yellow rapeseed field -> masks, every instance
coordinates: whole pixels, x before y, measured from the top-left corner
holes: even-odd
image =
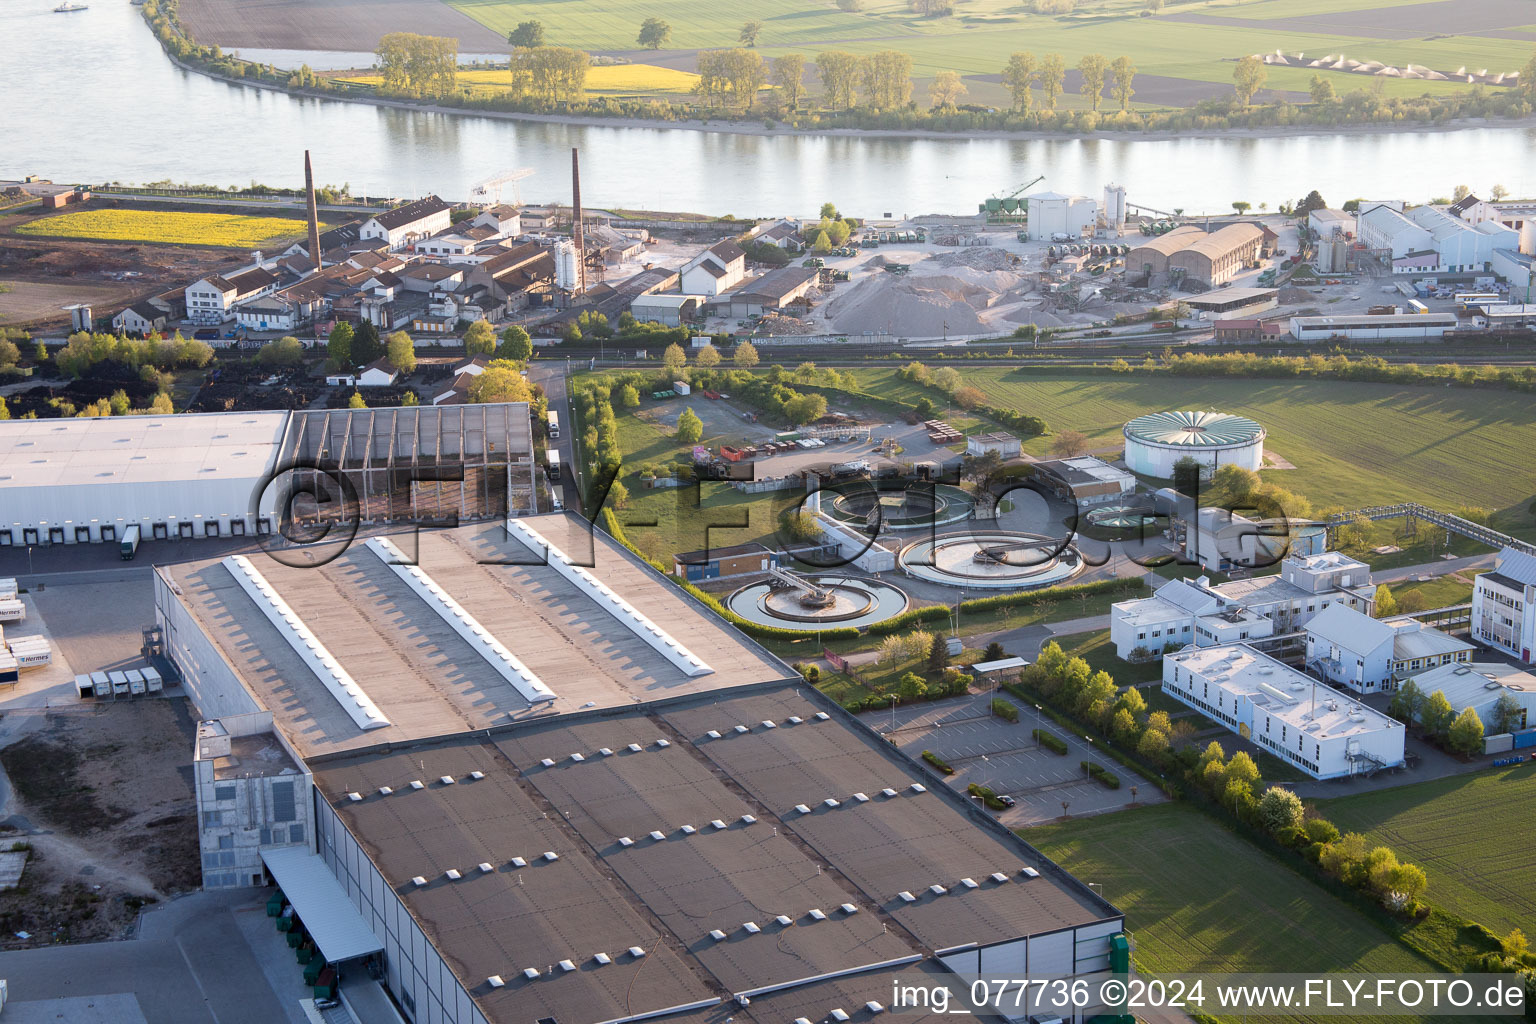
[[[608,96],[616,98],[689,94],[698,80],[698,75],[686,71],[645,64],[593,66],[588,70],[586,90],[590,96]],[[506,91],[510,86],[510,73],[505,69],[489,70],[458,71],[457,83],[460,88],[469,88],[474,95],[487,96]],[[382,81],[382,76],[369,74],[348,77],[341,80],[378,87]]]
[[[264,247],[276,242],[302,237],[306,232],[305,222],[300,218],[235,214],[126,209],[86,209],[38,219],[15,228],[16,233],[33,236],[212,246],[245,249]]]

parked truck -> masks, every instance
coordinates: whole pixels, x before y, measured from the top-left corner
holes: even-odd
[[[135,524],[127,527],[124,532],[120,547],[120,552],[122,560],[132,560],[136,555],[140,540],[140,527]]]

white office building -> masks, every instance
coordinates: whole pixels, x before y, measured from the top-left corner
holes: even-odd
[[[1328,681],[1364,693],[1394,692],[1404,678],[1427,669],[1470,661],[1474,645],[1411,618],[1376,619],[1347,606],[1335,605],[1318,614],[1307,624],[1306,665]]]
[[[1163,692],[1215,720],[1317,779],[1345,777],[1403,764],[1405,725],[1375,710],[1352,701],[1302,673],[1243,644],[1202,648],[1190,647],[1163,659]]]
[[[1519,731],[1536,725],[1536,676],[1508,664],[1491,662],[1471,662],[1445,665],[1413,675],[1411,679],[1426,696],[1440,691],[1446,698],[1457,716],[1470,707],[1484,725],[1485,735],[1501,732],[1496,716],[1496,706],[1506,697],[1519,707],[1512,731]]]
[[[1471,626],[1474,639],[1511,655],[1528,664],[1533,663],[1536,650],[1536,556],[1506,546],[1497,558],[1494,570],[1477,575],[1472,599]]]

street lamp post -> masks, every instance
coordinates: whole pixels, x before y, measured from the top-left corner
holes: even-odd
[[[1037,712],[1037,727],[1035,733],[1036,745],[1041,746],[1041,737],[1043,732],[1042,725],[1042,705],[1035,703],[1035,708]]]
[[[1088,767],[1085,770],[1089,776],[1091,776],[1093,765],[1092,751],[1093,745],[1093,740],[1085,734],[1084,739],[1088,748],[1086,762]]]

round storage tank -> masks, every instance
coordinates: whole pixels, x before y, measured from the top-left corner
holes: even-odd
[[[1225,413],[1208,411],[1169,411],[1145,415],[1132,420],[1124,426],[1126,464],[1135,473],[1160,479],[1172,479],[1174,465],[1185,457],[1191,457],[1201,464],[1207,477],[1221,466],[1234,464],[1253,471],[1261,469],[1265,430],[1252,419]]]

